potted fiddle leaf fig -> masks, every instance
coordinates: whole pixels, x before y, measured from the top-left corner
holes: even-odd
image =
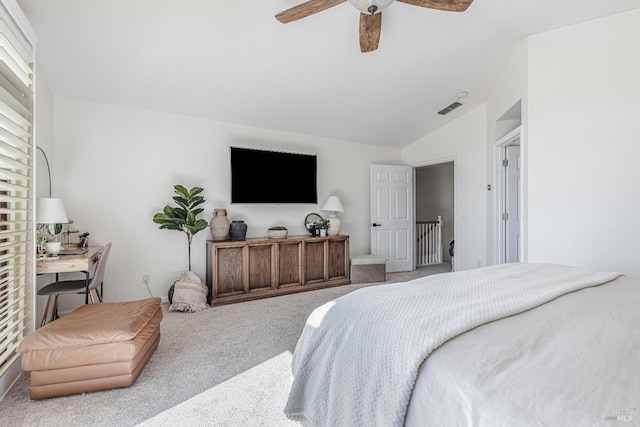
[[[174,185],[175,194],[172,198],[178,206],[177,207],[166,205],[162,212],[156,213],[153,218],[154,223],[160,224],[160,229],[164,229],[181,231],[186,234],[188,242],[188,267],[191,272],[191,245],[193,236],[204,229],[208,228],[209,223],[205,220],[196,217],[205,210],[199,206],[203,204],[205,200],[200,194],[204,189],[200,187],[195,187],[188,189],[181,185]]]

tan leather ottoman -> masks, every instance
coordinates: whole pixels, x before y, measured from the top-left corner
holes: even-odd
[[[160,340],[160,323],[163,316],[159,298],[149,298],[144,300],[125,302],[91,304],[85,305],[29,334],[20,344],[17,351],[22,353],[22,369],[31,372],[30,385],[30,399],[37,399],[130,386],[134,381],[155,350]]]

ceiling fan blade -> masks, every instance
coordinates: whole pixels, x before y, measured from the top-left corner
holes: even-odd
[[[379,43],[381,28],[382,13],[374,14],[375,15],[361,13],[360,17],[359,34],[361,52],[369,52],[377,49]]]
[[[464,12],[471,4],[474,0],[399,0],[397,1],[416,6],[428,8],[445,11],[458,12]]]
[[[280,22],[285,23],[291,22],[314,14],[325,10],[347,1],[348,0],[310,0],[279,13],[275,16]]]

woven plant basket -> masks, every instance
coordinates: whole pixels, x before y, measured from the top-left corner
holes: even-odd
[[[269,238],[275,239],[278,238],[286,238],[288,234],[288,230],[268,230],[267,233]]]

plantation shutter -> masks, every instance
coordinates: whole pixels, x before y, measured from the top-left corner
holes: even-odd
[[[33,104],[33,72],[32,47],[7,17],[5,9],[0,17],[0,377],[18,356],[15,349],[23,337],[28,326],[27,313],[33,310],[34,251],[33,232],[33,167],[34,149],[32,136]]]

